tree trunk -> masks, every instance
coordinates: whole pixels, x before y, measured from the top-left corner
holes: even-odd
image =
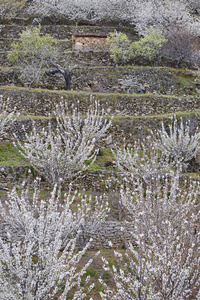
[[[66,90],[71,90],[71,74],[69,70],[67,69],[63,70],[59,68],[56,64],[52,64],[58,69],[52,71],[46,72],[45,72],[47,75],[59,73],[62,74],[65,80]]]
[[[67,69],[65,69],[62,73],[62,74],[64,77],[66,86],[66,90],[71,90],[71,75],[69,70]]]

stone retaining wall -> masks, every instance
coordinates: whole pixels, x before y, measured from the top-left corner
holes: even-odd
[[[149,135],[151,131],[154,131],[161,128],[161,122],[163,121],[166,126],[171,122],[171,116],[167,116],[163,117],[162,116],[158,117],[153,117],[149,118],[141,117],[134,118],[132,117],[119,117],[114,119],[110,128],[102,140],[98,142],[97,147],[102,148],[113,148],[115,144],[124,144],[124,138],[127,144],[129,143],[132,144],[138,139],[142,141]],[[33,119],[25,119],[27,120],[16,121],[8,128],[6,134],[5,139],[8,141],[13,141],[16,135],[22,141],[25,137],[25,132],[30,132],[33,128]],[[182,115],[183,119],[191,120],[191,126],[195,129],[197,126],[200,127],[200,118],[198,114],[190,114],[190,113]],[[35,119],[34,122],[36,128],[39,132],[43,128],[47,127],[49,120],[47,119]],[[56,124],[55,119],[51,119],[51,126],[55,128]]]
[[[116,27],[108,26],[76,26],[78,27],[67,25],[42,25],[41,28],[41,33],[44,34],[49,34],[53,36],[55,38],[61,40],[67,39],[71,39],[72,35],[77,33],[81,34],[88,33],[92,34],[93,33],[106,33],[106,34],[115,30],[125,32],[130,38],[134,36],[135,32],[133,27],[129,28],[122,26],[114,26]],[[1,38],[7,38],[11,40],[17,38],[18,38],[18,34],[22,32],[22,30],[26,30],[26,28],[29,28],[33,26],[31,25],[26,26],[20,25],[15,25],[17,24],[13,25],[2,25],[1,32]]]
[[[127,243],[130,242],[134,243],[134,240],[132,234],[134,228],[134,224],[126,222],[127,223],[121,222],[112,222],[108,221],[110,222],[105,222],[97,224],[90,225],[90,224],[84,226],[83,230],[77,242],[77,246],[80,248],[84,247],[84,245],[88,242],[91,237],[92,239],[92,243],[91,241],[90,249],[98,249],[121,248],[126,248]]]
[[[73,190],[87,190],[98,192],[106,192],[108,181],[111,177],[113,186],[115,185],[115,180],[118,175],[116,172],[112,172],[108,171],[99,170],[97,171],[84,171],[81,176],[80,176],[75,180],[72,181],[67,179],[63,185],[63,190],[68,190],[70,182],[72,184]],[[34,180],[37,176],[37,172],[30,166],[0,166],[0,190],[10,190],[14,186],[20,189],[24,186],[28,186],[31,190],[34,186]],[[41,185],[44,189],[48,189],[48,190],[52,188],[50,184],[42,179],[41,180]]]
[[[133,223],[116,222],[112,222],[101,222],[94,224],[86,224],[82,229],[82,231],[77,240],[77,248],[82,249],[91,238],[92,238],[89,249],[91,250],[104,249],[117,248],[122,249],[126,248],[127,242],[131,242],[134,243],[134,240],[132,236],[132,232],[134,227]],[[13,228],[8,224],[0,223],[0,235],[5,241],[8,237],[7,232],[11,233],[10,239],[14,240],[19,240],[23,239],[24,234],[25,234],[22,228]]]
[[[149,69],[124,69],[104,67],[100,68],[90,68],[85,67],[74,69],[72,77],[72,89],[77,90],[95,92],[125,92],[127,91],[131,93],[147,93],[155,91],[158,93],[171,94],[175,93],[178,87],[178,83],[171,71],[167,71],[167,75],[163,70]],[[43,76],[39,79],[38,83],[34,83],[33,87],[44,88],[52,90],[54,89],[58,90],[65,89],[64,77],[59,74],[57,75],[47,75]],[[23,85],[23,82],[20,80],[19,71],[11,68],[9,71],[0,71],[0,85]],[[129,79],[133,78],[133,83],[127,87],[123,84],[123,80]]]
[[[140,94],[149,93],[171,95],[175,95],[186,94],[191,95],[197,93],[199,90],[199,78],[196,72],[180,73],[176,74],[176,72],[169,68],[131,67],[123,68],[125,67],[101,66],[95,67],[86,65],[91,63],[89,57],[92,53],[87,52],[88,58],[85,62],[84,55],[78,54],[74,55],[76,61],[75,62],[76,67],[73,69],[72,80],[72,90],[92,92],[109,93],[117,93]],[[31,87],[53,90],[64,90],[65,88],[64,77],[60,74],[55,75],[44,75]],[[3,85],[22,86],[23,82],[20,80],[19,71],[16,69],[10,69],[7,71],[0,71],[0,84]],[[107,53],[100,52],[102,53],[101,60],[105,65],[108,57]],[[70,52],[69,59],[71,54],[71,58],[73,61],[73,52]],[[96,58],[101,57],[100,53]],[[182,81],[184,81],[184,85],[182,85]]]
[[[109,52],[108,51],[96,50],[79,51],[71,50],[66,50],[67,46],[67,42],[63,42],[61,46],[62,46],[63,50],[62,54],[60,55],[59,64],[61,66],[65,66],[69,64],[71,65],[69,66],[77,66],[81,67],[81,66],[85,67],[86,66],[90,67],[101,66],[108,66],[112,65]],[[8,67],[12,67],[14,65],[8,61],[7,56],[7,52],[1,51],[0,52],[0,66]],[[9,85],[9,73],[16,73],[11,70],[10,72],[3,72],[1,71],[2,76],[6,77],[5,78],[5,83],[2,80],[2,84],[4,84],[8,83]],[[54,85],[60,83],[56,81],[55,80],[56,76],[52,76],[52,81],[54,78]],[[17,78],[15,79],[17,80],[19,76],[16,74]],[[15,76],[14,74],[12,75]],[[50,76],[49,79],[50,81]],[[22,86],[22,81],[21,84]],[[63,87],[63,82],[62,85]]]
[[[116,94],[106,94],[94,93],[94,98],[99,100],[100,104],[104,109],[106,113],[110,115],[121,116],[123,115],[128,116],[146,116],[170,113],[182,111],[190,111],[199,110],[200,104],[200,96],[177,97],[171,96],[165,96],[149,94],[138,95]],[[72,104],[78,106],[81,112],[85,113],[91,103],[90,98],[91,93],[75,92],[50,92],[43,90],[35,90],[8,88],[4,88],[0,88],[0,92],[5,102],[9,97],[9,105],[11,110],[15,107],[24,115],[30,114],[38,116],[48,116],[52,111],[56,104],[62,100],[67,101],[69,108]]]

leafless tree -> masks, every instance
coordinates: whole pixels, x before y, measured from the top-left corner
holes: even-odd
[[[170,28],[165,34],[167,41],[163,48],[163,55],[167,57],[176,61],[176,67],[179,67],[181,62],[184,60],[194,63],[198,64],[199,54],[198,40],[191,30],[180,27],[170,27]]]

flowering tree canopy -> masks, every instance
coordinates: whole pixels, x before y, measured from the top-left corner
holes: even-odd
[[[16,119],[19,115],[19,112],[16,112],[16,111],[15,107],[12,112],[9,112],[9,107],[8,109],[9,103],[9,97],[5,103],[3,101],[3,97],[4,96],[0,95],[0,139],[1,139],[6,136],[6,131],[10,126]]]
[[[25,133],[26,142],[22,143],[19,140],[17,144],[20,148],[21,154],[30,161],[30,162],[48,181],[53,183],[58,182],[62,182],[66,179],[70,178],[71,179],[79,174],[84,170],[88,168],[89,165],[93,163],[97,153],[95,146],[98,140],[103,137],[106,132],[111,125],[111,121],[105,119],[104,111],[100,109],[98,102],[92,102],[91,108],[88,111],[86,117],[82,117],[76,108],[73,109],[72,115],[70,115],[67,105],[63,103],[57,105],[54,113],[57,123],[56,130],[52,129],[50,121],[47,130],[44,129],[38,132],[34,125],[32,133]],[[86,160],[91,162],[87,165],[85,164]]]
[[[100,280],[103,285],[105,290],[101,293],[102,299],[153,299],[157,300],[168,299],[199,299],[200,291],[200,275],[199,270],[200,266],[199,255],[200,229],[199,222],[199,204],[198,200],[199,186],[196,182],[184,182],[179,181],[179,174],[173,174],[175,175],[167,179],[159,178],[152,180],[151,183],[145,186],[138,181],[134,186],[133,190],[129,190],[121,189],[121,203],[128,211],[128,215],[134,224],[133,235],[135,242],[134,244],[127,244],[127,258],[128,262],[123,266],[123,262],[119,263],[120,267],[113,267],[112,271],[116,286],[116,290],[113,290]],[[108,266],[108,262],[104,259],[104,269],[110,272]],[[116,252],[116,256],[120,260],[120,254]]]
[[[84,246],[82,250],[77,250],[77,241],[81,232],[81,227],[88,221],[97,223],[105,218],[107,210],[107,205],[101,198],[101,204],[98,204],[98,199],[96,199],[95,208],[92,198],[74,195],[66,194],[62,200],[61,196],[61,192],[55,185],[51,196],[45,200],[41,200],[39,196],[39,191],[36,185],[34,195],[31,197],[27,190],[20,194],[14,189],[8,194],[6,203],[0,202],[1,214],[1,221],[6,227],[7,235],[4,239],[0,236],[0,299],[11,300],[21,299],[25,300],[32,299],[55,299],[65,299],[71,289],[76,286],[78,291],[74,293],[73,299],[83,299],[85,295],[80,285],[81,278],[92,261],[92,257],[82,269],[77,269],[77,265],[81,258],[88,248],[90,241]],[[77,208],[76,212],[72,211],[71,206],[76,196],[81,201]]]
[[[161,124],[161,129],[156,130],[149,135],[144,141],[136,141],[132,147],[117,147],[112,151],[118,168],[122,173],[124,179],[132,182],[138,178],[142,179],[146,183],[156,177],[168,175],[175,170],[186,170],[192,159],[195,158],[199,150],[200,134],[198,131],[198,127],[192,128],[190,121],[185,122],[181,119],[179,123],[175,115],[171,120],[171,122],[167,128],[162,121]]]

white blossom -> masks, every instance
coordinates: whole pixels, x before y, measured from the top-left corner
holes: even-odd
[[[172,300],[193,299],[200,289],[200,275],[199,270],[200,266],[199,253],[200,232],[199,221],[199,205],[198,201],[199,193],[199,184],[194,182],[183,182],[179,180],[179,174],[174,174],[173,179],[157,179],[146,186],[138,181],[135,185],[132,191],[122,188],[121,193],[121,197],[122,205],[128,209],[130,214],[130,218],[134,225],[133,236],[135,240],[134,244],[129,243],[127,253],[129,261],[123,266],[119,263],[122,268],[118,271],[114,267],[112,273],[116,284],[116,290],[112,289],[103,283],[104,292],[101,295],[102,299],[139,299],[153,299],[157,300],[170,299]]]
[[[171,26],[178,26],[186,28],[192,31],[197,35],[199,30],[200,22],[193,17],[190,13],[188,5],[188,1],[174,0],[170,0],[166,1],[162,0],[147,0],[145,1],[139,1],[134,12],[134,17],[133,21],[139,34],[143,35],[150,26],[154,26],[159,28],[161,30],[169,30]]]
[[[31,199],[28,191],[24,191],[20,194],[14,189],[8,194],[6,203],[1,202],[1,222],[5,224],[8,231],[7,239],[0,238],[0,299],[4,300],[16,299],[20,300],[39,299],[66,299],[68,293],[73,287],[77,287],[73,299],[83,299],[85,295],[80,285],[81,277],[85,274],[86,270],[93,260],[93,257],[81,268],[76,268],[81,258],[88,248],[90,241],[80,250],[76,249],[81,229],[84,225],[88,221],[97,223],[105,218],[107,209],[100,206],[95,207],[91,197],[79,197],[81,203],[77,208],[76,212],[72,211],[71,205],[77,195],[66,194],[62,200],[61,196],[61,192],[55,185],[51,196],[45,200],[40,199],[37,187]]]
[[[146,183],[150,181],[154,178],[168,174],[173,173],[174,164],[170,161],[169,157],[165,156],[160,150],[156,148],[152,140],[151,136],[147,136],[145,143],[140,143],[139,141],[134,143],[132,147],[130,146],[117,147],[112,151],[116,162],[117,167],[121,173],[124,180],[130,182],[134,181],[138,178],[142,179]]]
[[[54,22],[58,21],[60,18],[64,17],[78,25],[80,21],[96,22],[104,20],[125,22],[130,21],[132,13],[135,7],[136,0],[107,0],[109,1],[103,0],[99,1],[95,0],[47,0],[33,0],[33,1],[29,9],[29,13],[36,13],[42,17],[46,16],[51,17]]]
[[[184,168],[192,158],[194,158],[200,149],[200,134],[198,131],[198,127],[192,128],[191,120],[184,122],[182,118],[178,121],[175,115],[171,120],[171,124],[167,128],[162,121],[161,124],[161,129],[154,133],[157,138],[154,144],[156,148],[160,150],[164,154],[172,159],[178,166],[182,164]]]
[[[72,108],[72,115],[70,115],[70,111],[66,104],[62,103],[56,106],[54,114],[57,122],[57,126],[55,130],[52,127],[50,121],[47,129],[43,129],[39,132],[33,125],[33,130],[30,134],[25,132],[26,139],[24,143],[18,140],[16,146],[20,147],[20,151],[23,156],[29,160],[36,170],[50,182],[54,183],[59,182],[61,183],[68,178],[70,180],[88,168],[93,162],[95,160],[98,149],[95,149],[96,143],[103,137],[105,133],[111,125],[111,121],[105,119],[104,111],[100,109],[98,102],[91,102],[91,107],[88,111],[86,117],[82,117],[77,108]],[[86,159],[91,162],[86,165],[85,163]]]
[[[11,111],[10,112],[9,105],[10,100],[8,97],[6,101],[3,100],[3,95],[0,95],[0,139],[1,139],[6,136],[6,132],[19,115],[19,112],[16,112],[16,108],[15,108]]]

